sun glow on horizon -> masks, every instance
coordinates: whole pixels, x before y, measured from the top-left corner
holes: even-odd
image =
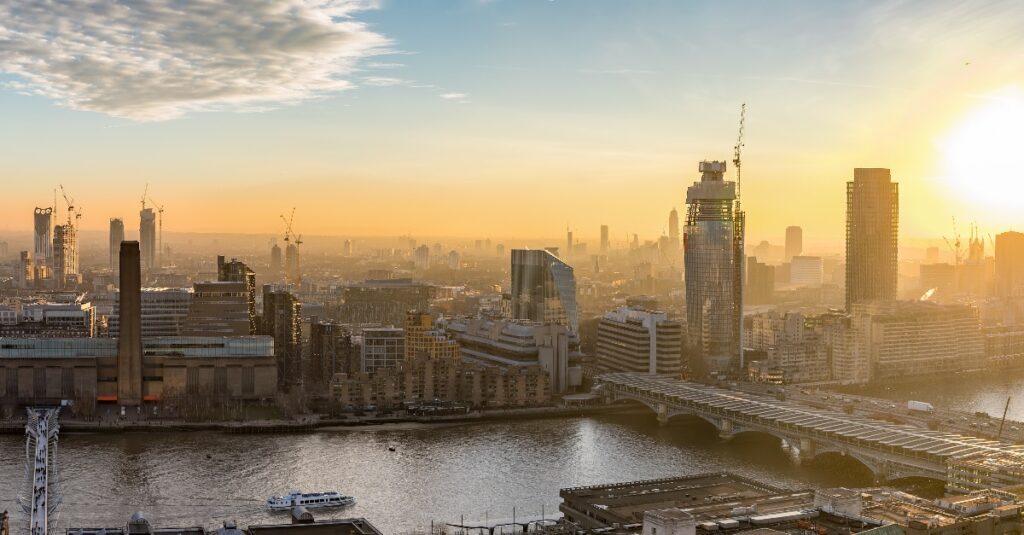
[[[983,104],[967,113],[939,142],[940,160],[939,178],[954,198],[967,202],[987,212],[989,216],[1003,219],[1019,217],[1024,205],[1024,118],[1024,91],[1016,88],[995,93],[984,98]]]

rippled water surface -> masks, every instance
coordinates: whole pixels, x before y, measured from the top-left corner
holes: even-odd
[[[519,515],[557,512],[559,488],[715,471],[731,471],[780,486],[803,487],[812,484],[867,484],[862,473],[848,467],[799,466],[774,438],[746,434],[724,443],[707,423],[684,419],[659,428],[652,414],[624,415],[487,423],[406,429],[359,429],[295,435],[234,435],[204,432],[191,433],[63,434],[60,439],[59,462],[63,484],[64,503],[57,525],[60,533],[70,526],[120,526],[135,510],[142,510],[156,526],[215,525],[228,518],[243,524],[289,520],[287,515],[266,513],[261,505],[268,496],[290,490],[337,490],[357,497],[356,506],[318,516],[365,516],[388,534],[429,525],[432,520],[507,518],[515,505]],[[19,533],[26,520],[15,504],[24,480],[24,437],[0,435],[0,507],[14,511],[14,526]]]

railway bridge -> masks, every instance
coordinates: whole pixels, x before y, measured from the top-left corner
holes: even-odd
[[[799,452],[799,459],[810,460],[822,455],[833,453],[854,458],[871,470],[877,481],[914,477],[925,477],[949,483],[949,462],[953,459],[981,457],[1019,466],[1024,462],[1024,447],[980,438],[946,433],[880,421],[756,395],[656,375],[625,373],[611,373],[597,377],[598,388],[610,401],[633,400],[648,406],[663,424],[676,415],[692,415],[711,423],[724,439],[748,432],[768,433]],[[979,480],[978,488],[991,486]]]

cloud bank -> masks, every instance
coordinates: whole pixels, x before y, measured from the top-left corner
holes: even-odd
[[[236,2],[229,0],[148,0],[144,2],[89,0],[0,0],[0,71],[15,75],[17,80],[8,84],[19,91],[46,96],[69,108],[102,113],[135,120],[160,120],[174,118],[193,111],[262,109],[319,97],[349,88],[352,84],[345,80],[361,58],[385,52],[390,41],[353,17],[359,12],[376,6],[363,0],[293,0]]]

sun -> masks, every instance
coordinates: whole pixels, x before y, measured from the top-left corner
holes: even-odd
[[[1024,210],[1024,93],[1019,90],[1005,90],[980,99],[981,104],[963,117],[939,142],[942,178],[954,198],[971,206],[972,210],[1002,212],[1019,217]]]

